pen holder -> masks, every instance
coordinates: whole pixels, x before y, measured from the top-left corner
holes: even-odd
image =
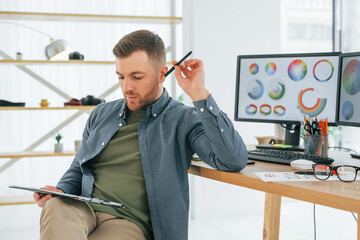
[[[319,135],[313,134],[302,134],[302,137],[304,141],[304,153],[307,154],[323,156],[327,157],[328,155],[328,134],[317,134]]]

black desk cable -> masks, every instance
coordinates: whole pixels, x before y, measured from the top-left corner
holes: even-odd
[[[330,148],[337,149],[342,149],[348,151],[350,151],[356,153],[358,152],[350,148],[342,147],[328,147],[330,150]]]
[[[351,213],[353,216],[356,222],[358,222],[358,221],[354,213],[352,211]]]

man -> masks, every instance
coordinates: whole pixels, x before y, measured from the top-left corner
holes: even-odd
[[[227,171],[239,171],[246,166],[247,152],[244,143],[225,114],[221,112],[204,84],[203,61],[191,58],[175,68],[175,75],[180,86],[194,102],[195,108],[186,106],[172,99],[162,85],[167,69],[165,59],[166,55],[164,44],[159,36],[147,30],[139,30],[124,36],[116,45],[113,50],[116,60],[116,72],[124,99],[98,105],[92,112],[86,124],[81,145],[69,169],[63,176],[56,187],[49,186],[43,187],[46,189],[123,203],[125,208],[93,204],[35,193],[34,198],[42,209],[41,220],[41,239],[122,239],[126,240],[139,239],[187,239],[188,233],[189,189],[187,176],[193,153],[197,153],[201,159],[216,169]]]

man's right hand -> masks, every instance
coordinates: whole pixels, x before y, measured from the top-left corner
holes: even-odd
[[[45,194],[35,192],[33,195],[34,200],[36,201],[39,207],[43,207],[46,202],[47,201],[55,196],[52,195],[50,194],[45,195]],[[39,188],[41,189],[53,191],[58,192],[65,193],[61,190],[56,188],[57,187],[51,186],[46,185],[45,187]]]

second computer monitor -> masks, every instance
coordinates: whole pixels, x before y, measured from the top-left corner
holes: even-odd
[[[266,55],[254,55],[238,56],[237,67],[237,80],[235,116],[235,120],[240,121],[283,123],[289,123],[299,124],[303,114],[307,117],[320,119],[327,118],[330,124],[335,124],[336,118],[336,112],[339,78],[339,53],[330,53],[288,54]]]
[[[360,63],[360,51],[355,53],[349,53],[341,55],[341,81],[339,94],[338,115],[338,119],[337,124],[342,125],[356,126],[360,127]]]

